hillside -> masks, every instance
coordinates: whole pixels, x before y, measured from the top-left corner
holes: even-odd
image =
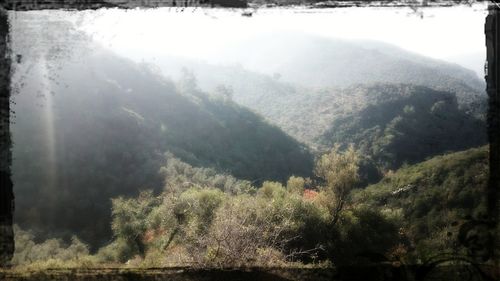
[[[31,77],[22,83],[20,94],[16,96],[14,110],[22,113],[13,120],[13,178],[16,196],[16,221],[31,228],[66,233],[76,233],[85,241],[98,245],[109,238],[110,198],[122,195],[133,195],[146,188],[161,189],[162,180],[157,172],[164,161],[163,153],[169,151],[177,157],[193,165],[210,167],[222,173],[228,173],[239,178],[258,182],[264,179],[285,180],[291,175],[310,175],[312,168],[312,157],[305,147],[249,110],[221,97],[215,97],[199,90],[193,77],[187,75],[177,82],[166,79],[146,67],[137,65],[95,46],[91,54],[65,61],[48,62],[43,59],[33,66]]]
[[[248,44],[230,46],[222,59],[229,64],[219,65],[187,59],[163,57],[154,61],[166,76],[179,77],[183,67],[195,75],[201,88],[213,91],[222,87],[235,102],[246,106],[257,112],[295,138],[316,151],[326,151],[336,142],[346,144],[352,141],[383,169],[396,169],[404,163],[415,163],[444,152],[457,151],[486,144],[485,119],[487,102],[483,83],[474,72],[457,65],[421,56],[382,42],[337,40],[321,38],[312,35],[280,33],[249,39]]]
[[[352,87],[347,90],[349,97],[339,96],[335,99],[330,97],[330,101],[323,101],[322,104],[338,104],[347,103],[352,107],[348,110],[327,111],[333,120],[326,131],[315,140],[326,147],[330,147],[335,143],[347,144],[353,143],[364,153],[371,156],[382,167],[386,169],[396,169],[405,163],[412,164],[422,161],[429,157],[452,151],[458,151],[487,144],[486,123],[470,116],[459,109],[455,94],[437,91],[425,87],[402,85],[376,85]]]
[[[383,169],[396,169],[404,163],[416,163],[445,152],[462,150],[487,144],[486,123],[461,109],[455,93],[435,90],[428,87],[405,84],[359,84],[343,88],[326,88],[314,90],[279,82],[270,77],[255,74],[247,76],[245,83],[233,88],[234,100],[251,107],[292,136],[317,151],[324,151],[332,147],[334,143],[348,144],[353,143]],[[237,95],[246,90],[256,92],[254,101]],[[238,76],[239,71],[235,70],[232,75]]]
[[[459,227],[472,217],[477,219],[486,214],[485,203],[485,191],[487,187],[489,166],[488,159],[488,146],[435,157],[427,161],[400,169],[394,173],[386,175],[380,182],[358,191],[353,194],[355,204],[367,206],[372,209],[377,210],[397,221],[401,224],[404,234],[409,240],[406,250],[416,250],[416,254],[420,259],[432,256],[433,254],[446,252],[455,249],[463,252],[463,246],[452,244],[458,238],[447,233],[457,235]]]
[[[237,62],[244,65],[247,69],[269,75],[278,75],[282,81],[313,88],[336,87],[344,87],[361,83],[400,83],[426,86],[438,90],[456,92],[459,104],[469,111],[477,113],[486,109],[485,83],[472,71],[458,65],[422,56],[383,42],[364,40],[346,40],[325,38],[313,35],[282,32],[281,33],[265,34],[249,39],[245,42],[228,48],[220,53],[225,54],[221,60],[228,62]]]

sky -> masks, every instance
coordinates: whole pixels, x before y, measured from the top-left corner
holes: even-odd
[[[95,11],[69,12],[68,17],[80,29],[90,34],[97,41],[121,55],[140,61],[147,61],[153,56],[170,55],[201,59],[208,62],[219,63],[221,58],[221,49],[262,33],[283,31],[308,33],[330,38],[361,39],[377,40],[396,45],[404,49],[427,56],[460,64],[475,71],[481,78],[486,54],[484,31],[484,23],[487,12],[487,5],[483,3],[470,6],[465,5],[452,7],[434,8],[422,8],[417,11],[407,8],[350,8],[328,9],[278,8],[247,10],[253,12],[251,17],[242,16],[243,10],[237,10],[198,8],[169,8],[122,10],[118,9],[103,9]]]
[[[96,40],[123,54],[151,53],[177,55],[205,59],[209,61],[217,56],[217,51],[226,45],[264,32],[287,31],[298,31],[315,34],[325,37],[353,39],[372,39],[394,44],[408,50],[431,57],[445,60],[463,56],[470,58],[471,54],[482,55],[478,61],[484,61],[485,52],[484,23],[487,12],[485,4],[479,4],[472,6],[463,6],[421,9],[416,12],[409,8],[353,8],[312,10],[308,9],[257,9],[250,18],[242,16],[240,10],[203,9],[197,8],[181,10],[175,8],[123,10],[102,10],[88,14],[78,25],[91,34]]]

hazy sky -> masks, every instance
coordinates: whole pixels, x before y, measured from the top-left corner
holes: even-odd
[[[187,9],[173,8],[124,10],[114,9],[104,9],[96,11],[68,12],[70,18],[77,26],[91,34],[94,39],[122,55],[138,60],[149,60],[152,56],[175,55],[198,58],[216,63],[221,56],[221,50],[227,45],[240,42],[252,36],[267,32],[288,31],[297,31],[315,34],[325,37],[356,39],[372,39],[390,43],[420,54],[461,64],[476,71],[481,77],[486,53],[484,33],[484,23],[487,12],[487,4],[477,4],[473,6],[463,6],[420,9],[416,12],[409,8],[351,8],[314,10],[301,8],[271,9],[257,9],[250,18],[241,15],[243,10],[231,10],[191,8]]]

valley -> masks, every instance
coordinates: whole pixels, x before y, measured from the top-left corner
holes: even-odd
[[[471,221],[484,219],[486,215],[484,190],[487,184],[489,171],[485,84],[474,72],[458,65],[416,54],[387,43],[370,40],[345,40],[283,32],[249,39],[243,44],[220,51],[228,61],[220,63],[169,56],[140,63],[119,55],[81,34],[70,55],[60,58],[47,51],[35,54],[19,49],[24,61],[19,63],[12,87],[19,92],[13,98],[16,115],[12,126],[13,152],[12,176],[16,195],[16,250],[12,263],[19,270],[34,270],[74,268],[275,268],[298,267],[327,268],[378,263],[415,265],[424,264],[443,253],[491,262],[498,249],[477,253],[465,237]]]

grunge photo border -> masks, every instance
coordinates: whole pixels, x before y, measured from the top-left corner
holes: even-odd
[[[9,48],[9,32],[8,11],[57,10],[82,10],[106,8],[119,8],[123,9],[169,7],[219,7],[233,9],[245,15],[252,16],[245,8],[302,6],[313,8],[374,7],[411,7],[415,9],[426,7],[449,7],[457,5],[470,5],[479,1],[364,1],[270,0],[99,0],[5,0],[0,3],[0,268],[8,266],[14,251],[13,229],[14,195],[10,168],[12,161],[10,125],[11,109],[11,88],[10,83],[12,58]],[[489,155],[490,167],[488,186],[484,193],[487,199],[488,207],[488,217],[472,218],[459,229],[459,241],[469,249],[469,257],[441,256],[422,265],[410,265],[398,267],[383,264],[372,267],[358,267],[340,268],[334,273],[325,274],[327,279],[335,277],[341,280],[428,280],[437,268],[441,269],[451,261],[459,261],[470,270],[470,280],[492,280],[499,277],[499,265],[494,252],[498,245],[496,230],[498,226],[498,190],[500,186],[499,151],[500,125],[498,112],[500,99],[498,92],[499,72],[498,68],[500,28],[500,2],[489,0],[488,15],[485,20],[485,44],[487,52],[487,60],[485,66],[486,91],[489,99],[488,120]],[[272,280],[274,272],[270,269],[265,273],[259,269],[235,269],[231,271],[205,270],[203,280],[232,280],[244,276],[242,280],[253,280],[257,279]],[[138,280],[172,278],[171,272],[181,269],[154,270],[144,276],[132,271],[115,270],[109,269],[108,276],[116,276],[118,280]],[[193,270],[185,269],[182,276],[178,276],[173,280],[194,280]],[[488,239],[484,241],[476,238],[478,232],[487,232]],[[494,268],[485,268],[482,261],[494,260]],[[304,280],[310,277],[297,275],[289,272],[288,277]],[[7,278],[9,273],[0,271],[0,279]],[[50,272],[42,278],[51,279]]]

